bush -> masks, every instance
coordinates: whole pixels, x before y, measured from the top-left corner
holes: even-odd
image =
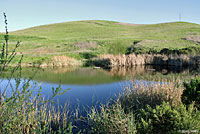
[[[182,95],[182,99],[181,97],[183,103],[187,105],[192,103],[193,102],[195,103],[195,107],[196,105],[199,109],[200,107],[200,77],[196,77],[195,79],[191,79],[190,82],[184,82],[184,86],[185,88]]]
[[[80,56],[85,59],[90,59],[98,56],[94,53],[92,52],[82,52],[78,54],[80,55]]]
[[[155,107],[157,108],[152,108],[149,106],[147,106],[147,110],[141,110],[140,117],[140,119],[137,126],[137,131],[138,129],[139,133],[151,133],[162,134],[177,133],[181,133],[185,131],[190,131],[194,130],[196,131],[200,131],[200,111],[197,110],[194,106],[194,104],[192,104],[187,107],[183,104],[181,104],[175,107],[173,107],[168,103],[163,103],[162,105],[158,106]]]
[[[126,51],[126,54],[136,53],[137,54],[166,54],[164,55],[176,54],[180,55],[181,54],[190,54],[195,55],[199,53],[200,51],[200,47],[198,46],[190,46],[183,48],[159,48],[161,49],[147,47],[143,48],[145,47],[136,46],[134,45],[129,47],[128,47]]]

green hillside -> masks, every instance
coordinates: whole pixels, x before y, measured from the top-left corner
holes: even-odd
[[[10,47],[14,46],[14,42],[18,41],[22,41],[21,46],[18,51],[23,53],[26,57],[24,61],[33,61],[48,60],[51,56],[56,55],[65,55],[73,57],[77,59],[85,59],[102,54],[107,53],[118,54],[122,54],[126,53],[128,48],[132,46],[134,49],[130,52],[134,51],[138,53],[160,52],[163,48],[167,48],[171,50],[181,50],[183,49],[185,53],[191,52],[194,53],[199,53],[200,48],[198,43],[191,41],[185,40],[186,37],[191,36],[200,36],[200,25],[192,23],[182,22],[176,22],[156,24],[146,25],[133,25],[121,23],[110,21],[94,20],[88,21],[79,21],[46,25],[31,28],[23,30],[16,31],[10,33]],[[0,40],[3,41],[3,36],[4,35],[0,34]],[[133,41],[138,41],[138,43],[133,46]],[[185,51],[188,47],[190,51]]]

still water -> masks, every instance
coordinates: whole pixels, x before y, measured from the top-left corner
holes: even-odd
[[[156,81],[160,79],[168,79],[168,80],[177,78],[180,79],[185,79],[198,72],[198,68],[177,68],[171,67],[166,68],[149,66],[139,66],[132,68],[114,68],[109,70],[88,68],[47,68],[43,69],[31,68],[22,68],[21,78],[24,80],[33,76],[34,76],[29,84],[35,87],[34,93],[38,93],[39,85],[42,89],[41,93],[43,97],[50,97],[52,94],[52,88],[55,87],[61,86],[62,90],[69,89],[65,94],[59,96],[54,99],[55,102],[60,105],[64,105],[65,103],[69,103],[71,108],[86,107],[97,106],[103,103],[105,103],[112,98],[116,98],[120,92],[122,92],[127,86],[130,87],[134,84],[137,84],[145,82],[151,83]],[[5,88],[8,85],[9,89],[11,88],[6,79],[1,79],[1,89]],[[11,79],[10,83],[15,86],[15,80]],[[13,90],[8,90],[6,94],[10,94]]]

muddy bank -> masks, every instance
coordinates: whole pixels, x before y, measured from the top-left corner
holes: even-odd
[[[157,54],[153,55],[147,54],[137,54],[139,55],[134,54],[131,54],[127,55],[102,55],[89,61],[88,64],[97,66],[105,68],[116,67],[116,66],[121,67],[131,67],[139,65],[153,65],[178,66],[185,66],[200,65],[200,56],[191,56],[183,54],[179,55],[165,55]]]

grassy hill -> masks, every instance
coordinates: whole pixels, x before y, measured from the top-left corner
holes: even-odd
[[[139,53],[160,52],[163,48],[167,48],[171,50],[180,50],[189,48],[193,50],[188,52],[199,53],[200,47],[196,42],[190,41],[183,39],[189,36],[200,36],[200,25],[192,23],[182,22],[176,22],[156,24],[146,25],[133,25],[121,23],[111,21],[93,20],[88,21],[79,21],[46,25],[31,28],[17,31],[10,33],[10,47],[14,46],[14,42],[19,40],[22,41],[21,46],[18,51],[23,52],[26,57],[24,61],[30,61],[37,62],[43,60],[47,60],[51,57],[55,55],[65,55],[79,59],[86,59],[98,55],[106,53],[118,54],[122,54],[126,53],[129,47],[134,47],[133,51]],[[3,35],[0,34],[0,40],[3,40]],[[134,41],[139,42],[133,46]]]

